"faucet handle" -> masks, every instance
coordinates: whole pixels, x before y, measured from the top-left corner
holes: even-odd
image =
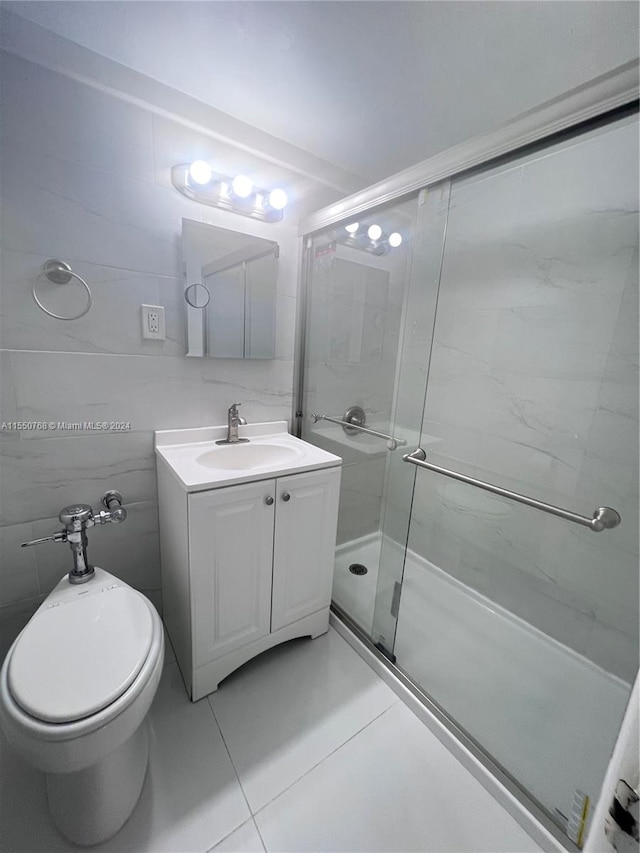
[[[234,414],[237,413],[237,408],[242,404],[238,402],[234,402],[230,407],[228,411],[229,411],[230,414]]]

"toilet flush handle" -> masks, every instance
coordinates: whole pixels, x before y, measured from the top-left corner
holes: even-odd
[[[97,524],[120,523],[126,519],[127,512],[121,505],[123,496],[115,490],[110,490],[102,497],[102,503],[108,510],[95,513],[89,504],[73,504],[62,509],[59,515],[59,519],[64,525],[64,529],[49,536],[22,543],[22,548],[50,541],[59,542],[68,542],[72,551],[74,565],[68,576],[69,582],[75,584],[83,583],[95,576],[94,567],[89,564],[87,557],[87,529]]]
[[[44,542],[50,541],[59,542],[63,542],[67,541],[67,530],[63,530],[53,534],[50,536],[40,538],[21,543],[21,547],[26,547],[35,545],[40,544]]]

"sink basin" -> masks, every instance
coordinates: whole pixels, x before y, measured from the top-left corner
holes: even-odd
[[[247,443],[230,444],[215,444],[226,437],[228,429],[226,424],[213,426],[161,431],[155,432],[155,449],[160,477],[166,474],[176,477],[187,492],[192,492],[286,476],[341,464],[342,459],[288,433],[286,420],[239,425],[240,437],[249,439]]]
[[[199,464],[209,468],[229,470],[246,470],[291,462],[300,457],[301,453],[298,449],[273,443],[265,444],[243,444],[221,446],[197,456],[195,461]]]

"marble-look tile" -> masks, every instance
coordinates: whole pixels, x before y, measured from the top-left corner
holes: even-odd
[[[61,74],[6,52],[2,59],[2,89],[3,119],[1,132],[3,139],[19,142],[22,150],[36,163],[49,156],[69,160],[148,182],[153,181],[153,163],[151,114],[146,110]]]
[[[615,626],[603,624],[599,621],[594,622],[588,636],[585,654],[588,659],[592,660],[606,672],[614,674],[629,684],[633,684],[638,674],[639,660],[639,651],[636,639],[638,634],[638,615],[636,606],[635,618],[636,626],[632,637],[626,632],[619,631]]]
[[[620,551],[611,532],[597,540],[588,529],[569,527],[561,520],[539,514],[532,520],[529,509],[473,492],[466,496],[464,504],[438,498],[442,486],[433,484],[431,489],[416,488],[408,547],[430,560],[453,576],[564,645],[602,665],[611,661],[600,655],[592,638],[600,625],[613,627],[630,648],[637,648],[637,557],[634,551]],[[611,671],[628,679],[631,675],[617,663]],[[502,506],[504,515],[496,514]]]
[[[471,777],[427,728],[401,703],[387,711],[256,815],[255,820],[268,850],[289,851],[403,851],[472,851],[533,853],[540,848],[477,781]]]
[[[637,528],[633,539],[626,548],[621,547],[615,536],[615,531],[606,531],[593,542],[594,537],[588,537],[588,531],[573,530],[567,531],[563,545],[563,559],[558,571],[558,579],[561,586],[578,599],[589,602],[595,616],[599,621],[627,634],[632,644],[637,636],[639,584],[637,550]],[[627,528],[635,526],[630,518],[625,518]]]
[[[88,555],[91,563],[120,578],[137,589],[147,591],[161,588],[157,503],[155,500],[143,503],[130,503],[124,499],[128,517],[121,524],[96,525],[88,530]],[[39,546],[37,553],[37,569],[40,593],[48,593],[73,564],[69,547],[59,542]],[[57,517],[33,521],[34,537],[45,536],[62,527]],[[99,495],[92,502],[96,509],[100,507]]]
[[[49,317],[36,305],[32,295],[32,286],[35,281],[39,297],[49,310],[62,315],[73,316],[85,305],[86,296],[82,286],[73,280],[64,286],[49,283],[41,270],[48,256],[27,254],[4,250],[2,262],[3,291],[0,306],[0,333],[3,344],[7,349],[74,352],[98,352],[118,354],[183,355],[185,351],[184,332],[184,306],[181,283],[176,279],[79,262],[73,265],[74,270],[85,279],[91,288],[93,305],[86,315],[73,322],[67,322]],[[153,341],[141,339],[140,304],[164,305],[167,340]]]
[[[570,381],[547,378],[498,374],[488,375],[447,373],[439,368],[430,378],[425,411],[431,420],[457,427],[472,425],[475,430],[537,447],[559,455],[579,449],[584,450],[587,431],[597,399],[599,383],[592,381]]]
[[[33,598],[0,607],[0,662],[4,661],[7,652],[19,634],[33,615],[44,599],[44,596],[38,596]],[[0,785],[3,784],[0,773]],[[0,801],[2,796],[0,792]]]
[[[314,640],[301,640],[277,647],[231,675],[209,699],[249,804],[254,813],[328,755],[396,701],[395,696],[332,628],[328,633]]]
[[[278,420],[290,420],[292,407],[293,362],[281,360],[272,361],[258,360],[200,359],[202,382],[201,391],[204,424],[224,424],[227,420],[227,409],[235,401],[242,403],[241,413],[250,423]]]
[[[35,538],[31,522],[0,527],[0,563],[2,570],[0,581],[0,606],[31,598],[38,595],[40,591],[37,580],[35,546],[27,548],[21,548],[21,543]]]
[[[77,501],[96,505],[105,491],[110,488],[119,489],[128,504],[155,500],[157,492],[155,459],[153,451],[153,434],[149,433],[112,434],[96,436],[85,434],[56,439],[35,439],[27,441],[9,441],[0,443],[0,462],[3,474],[0,489],[5,524],[21,523],[26,519],[48,519],[63,507]]]
[[[265,849],[259,834],[253,818],[252,818],[216,845],[209,853],[263,853]]]
[[[337,540],[339,544],[361,537],[378,530],[380,521],[386,459],[383,457],[374,457],[373,459],[343,465],[340,494]]]
[[[601,504],[633,508],[638,502],[631,490],[638,443],[637,404],[637,282],[637,275],[628,275],[637,249],[637,190],[629,185],[626,163],[637,169],[637,136],[631,126],[595,135],[453,186],[423,432],[443,439],[431,448],[435,462],[587,515]],[[439,565],[559,641],[605,666],[594,639],[601,627],[618,631],[610,645],[619,649],[637,642],[637,619],[625,602],[636,598],[637,538],[629,526],[595,540],[590,532],[423,472],[417,473],[410,543]],[[619,159],[611,161],[604,151],[616,151]],[[624,351],[625,369],[615,353]]]
[[[210,849],[249,819],[250,814],[214,718],[206,701],[193,704],[187,698],[177,665],[173,663],[165,667],[157,694],[149,715],[150,737],[149,767],[141,795],[133,814],[119,832],[95,850],[142,853],[146,851],[204,851]],[[44,776],[21,760],[0,735],[3,762],[1,807],[4,843],[12,850],[77,851],[77,847],[64,840],[54,829],[47,809]]]
[[[179,239],[181,218],[190,214],[189,201],[178,193],[82,164],[48,157],[39,161],[37,173],[31,167],[31,161],[18,142],[6,141],[3,145],[2,173],[3,225],[5,243],[15,251],[58,257],[72,264],[81,261],[174,277],[180,276]]]
[[[383,364],[360,364],[317,362],[311,362],[307,370],[308,387],[306,391],[309,401],[314,403],[314,409],[338,418],[352,405],[359,405],[366,410],[368,420],[379,422],[389,416],[393,394],[395,366]]]
[[[525,167],[522,188],[522,215],[528,224],[548,223],[550,210],[559,223],[568,223],[577,212],[581,217],[586,213],[637,211],[638,145],[637,123],[627,121],[575,140],[575,144],[547,153]],[[562,247],[564,235],[561,229],[556,229],[556,241]],[[591,240],[587,240],[581,248],[588,249]],[[602,234],[601,239],[607,241],[608,235]]]
[[[105,422],[122,422],[130,424],[130,430],[137,431],[177,428],[200,425],[202,417],[201,401],[202,387],[200,360],[174,357],[150,357],[144,356],[13,351],[12,362],[20,420],[60,423]],[[41,432],[25,432],[24,438],[43,437]],[[60,392],[60,377],[65,377],[64,393]],[[70,431],[58,428],[54,434],[63,435]]]
[[[149,600],[153,605],[161,617],[163,616],[163,609],[162,590],[160,589],[146,590],[142,589],[144,590],[140,590]]]
[[[19,420],[16,400],[14,379],[10,353],[0,349],[0,441],[20,440],[20,431],[13,428],[13,424]],[[2,308],[2,299],[0,295],[0,311]]]
[[[437,422],[425,416],[421,439],[432,460],[465,473],[533,496],[552,503],[564,503],[578,493],[578,484],[583,466],[584,452],[581,447],[544,447],[535,435],[528,438],[516,439],[480,429],[472,419],[466,424],[454,424],[450,422]]]

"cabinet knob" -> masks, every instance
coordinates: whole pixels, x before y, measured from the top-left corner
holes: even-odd
[[[274,502],[274,498],[271,496],[267,496],[265,499],[265,504],[269,506],[271,506]]]
[[[290,494],[285,492],[282,496],[283,501],[288,502],[290,499]]]

